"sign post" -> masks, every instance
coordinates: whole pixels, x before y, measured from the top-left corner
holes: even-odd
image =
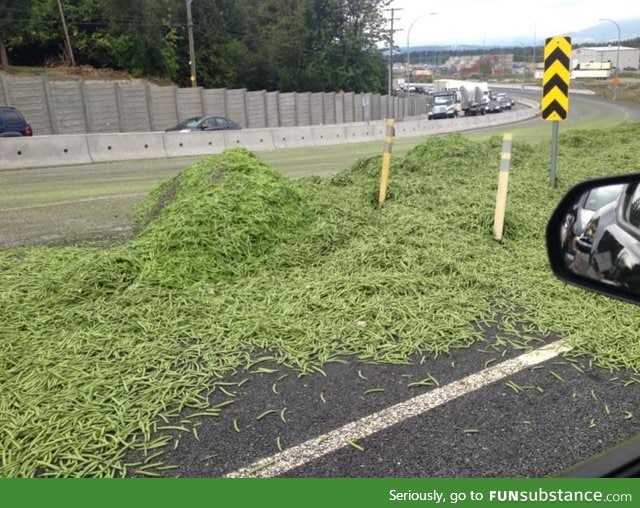
[[[571,70],[570,66],[571,58],[571,37],[560,36],[547,38],[545,44],[544,57],[543,92],[541,106],[543,119],[552,122],[552,140],[550,182],[551,187],[555,187],[557,170],[558,123],[567,119],[569,104],[569,87]]]

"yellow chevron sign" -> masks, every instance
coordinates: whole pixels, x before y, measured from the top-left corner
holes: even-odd
[[[569,107],[569,88],[571,69],[571,37],[558,36],[546,39],[544,53],[543,95],[541,105],[543,119],[553,121],[566,120]]]

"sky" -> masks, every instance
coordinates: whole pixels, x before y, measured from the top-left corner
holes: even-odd
[[[395,12],[394,29],[402,29],[394,34],[394,44],[402,49],[407,46],[407,32],[409,28],[409,46],[438,44],[443,45],[472,44],[481,46],[506,38],[517,38],[525,45],[531,45],[535,39],[538,44],[543,43],[545,38],[581,30],[602,23],[610,23],[613,38],[617,38],[617,29],[613,23],[598,20],[603,17],[619,22],[625,19],[640,18],[640,0],[447,0],[393,0],[388,8],[403,9]],[[384,12],[389,19],[392,13]]]

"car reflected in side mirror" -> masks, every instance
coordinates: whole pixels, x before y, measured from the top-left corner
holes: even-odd
[[[551,268],[558,277],[567,282],[598,292],[636,303],[640,303],[640,174],[630,174],[584,182],[571,189],[558,205],[547,226],[547,248]]]

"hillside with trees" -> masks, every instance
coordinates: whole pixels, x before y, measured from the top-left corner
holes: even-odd
[[[380,92],[386,90],[386,59],[379,45],[387,36],[383,10],[390,0],[192,0],[192,11],[198,85],[210,88],[219,87],[311,92],[346,90],[357,92]],[[189,84],[190,70],[185,0],[3,0],[0,9],[0,67],[17,66],[50,66],[75,64],[126,71],[135,77],[155,77],[184,86]],[[70,38],[67,45],[64,28],[65,24]]]

